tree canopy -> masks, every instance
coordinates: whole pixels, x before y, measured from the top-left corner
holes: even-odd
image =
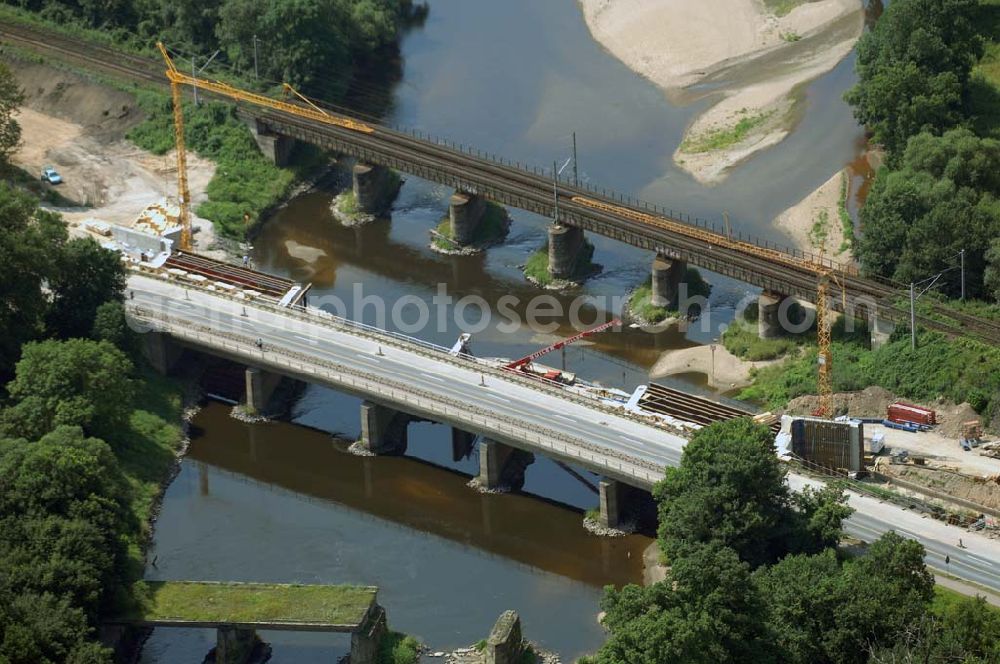
[[[83,339],[73,339],[63,342],[52,340],[28,343],[24,346],[22,358],[17,364],[15,378],[7,386],[14,404],[0,415],[0,423],[9,434],[37,439],[60,425],[74,425],[82,427],[88,434],[113,439],[117,430],[124,426],[131,408],[133,388],[130,376],[133,369],[132,363],[124,353],[109,343]]]
[[[88,237],[70,240],[59,254],[54,273],[48,282],[54,296],[48,314],[48,328],[62,338],[87,337],[92,332],[98,308],[104,303],[122,299],[126,282],[126,271],[119,253],[101,247],[94,239]]]

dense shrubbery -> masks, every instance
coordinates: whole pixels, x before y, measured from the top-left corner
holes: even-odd
[[[847,95],[857,118],[873,132],[873,140],[886,148],[889,166],[880,170],[861,214],[863,236],[857,248],[863,268],[869,273],[908,282],[922,280],[958,264],[958,251],[966,250],[967,296],[1000,298],[1000,249],[991,252],[991,244],[1000,234],[1000,180],[996,175],[1000,166],[1000,145],[996,140],[1000,118],[1000,69],[996,68],[997,28],[1000,24],[1000,4],[993,0],[895,0],[858,45],[858,83]],[[954,298],[960,292],[958,271],[952,270],[944,275],[941,290]]]
[[[590,661],[602,664],[743,664],[884,664],[914,661],[933,663],[994,661],[1000,654],[1000,613],[978,598],[934,602],[934,578],[923,564],[923,545],[890,532],[872,544],[862,558],[842,562],[833,548],[840,539],[842,522],[850,513],[837,488],[798,497],[790,494],[768,430],[747,420],[714,424],[699,431],[685,448],[679,468],[671,469],[655,490],[662,521],[659,542],[671,567],[667,580],[648,587],[607,588],[602,602],[609,639]]]
[[[94,629],[101,615],[128,600],[130,583],[141,573],[139,553],[152,500],[179,444],[179,401],[174,386],[135,372],[137,340],[126,325],[120,301],[125,273],[117,254],[98,247],[92,240],[68,240],[61,219],[38,209],[32,198],[0,185],[0,220],[6,232],[0,238],[0,309],[4,331],[0,375],[6,385],[0,395],[0,662],[32,664],[48,662],[111,662],[110,653],[94,641]]]

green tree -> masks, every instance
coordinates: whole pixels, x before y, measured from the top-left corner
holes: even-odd
[[[65,228],[58,216],[38,209],[36,200],[0,182],[0,331],[0,383],[4,383],[11,377],[14,364],[19,356],[21,345],[39,335],[42,331],[47,302],[42,286],[54,273],[56,260],[67,237]]]
[[[70,240],[65,246],[59,257],[55,276],[49,281],[53,294],[53,299],[48,318],[48,327],[63,338],[87,337],[91,334],[98,308],[106,302],[121,299],[126,283],[126,271],[118,252],[105,249],[90,237]]]
[[[988,265],[987,250],[1000,231],[1000,141],[977,137],[967,129],[956,129],[939,136],[921,134],[911,140],[903,156],[898,170],[880,169],[860,215],[864,233],[857,247],[865,271],[904,282],[919,281],[947,269],[940,283],[944,292],[957,297],[961,289],[957,253],[965,249],[967,296],[976,297],[985,293],[984,274]]]
[[[139,340],[135,331],[129,326],[124,307],[120,301],[107,301],[97,308],[90,337],[98,341],[108,341],[133,358],[138,357],[139,347]]]
[[[698,431],[685,448],[679,467],[667,469],[666,476],[653,490],[659,505],[659,542],[669,561],[681,559],[689,547],[714,543],[734,549],[741,558],[753,567],[772,562],[791,551],[817,551],[839,540],[840,522],[850,514],[840,490],[828,489],[793,498],[785,482],[785,472],[776,455],[771,430],[748,419],[737,419],[711,425]]]
[[[986,268],[984,272],[984,286],[987,296],[992,298],[1000,303],[1000,238],[996,238],[991,241],[985,257],[986,263]]]
[[[763,664],[777,660],[763,620],[763,604],[750,575],[749,567],[731,550],[717,545],[699,545],[689,550],[686,557],[674,564],[669,578],[648,588],[629,585],[619,591],[609,586],[601,605],[605,615],[603,624],[609,631],[609,637],[596,656],[598,664],[704,664],[753,662]]]
[[[126,425],[132,404],[133,385],[129,377],[134,367],[126,355],[110,343],[79,339],[61,342],[52,340],[25,344],[21,360],[17,363],[15,379],[7,385],[14,404],[0,415],[0,424],[11,435],[37,439],[62,424],[81,426],[88,434],[114,439],[118,430]]]
[[[893,159],[901,153],[910,137],[922,131],[940,133],[958,125],[964,120],[963,109],[971,69],[982,53],[982,42],[976,21],[979,10],[979,0],[894,0],[872,29],[862,36],[857,45],[857,62],[858,82],[845,96],[854,109],[855,117],[873,132],[874,140],[884,145]]]
[[[24,100],[24,95],[13,74],[5,63],[0,63],[0,164],[7,165],[14,150],[19,146],[21,138],[21,128],[14,116]]]
[[[110,664],[114,661],[109,650],[92,641],[93,630],[81,609],[72,606],[67,598],[46,594],[11,593],[0,589],[0,662],[12,664]]]

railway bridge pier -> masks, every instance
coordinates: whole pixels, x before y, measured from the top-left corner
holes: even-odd
[[[449,199],[449,218],[451,238],[461,248],[474,243],[477,231],[486,211],[486,199],[480,195],[458,189]]]
[[[657,252],[652,264],[651,275],[651,304],[659,307],[674,308],[678,305],[679,285],[684,279],[687,268],[686,261],[670,258]]]
[[[352,189],[357,205],[358,212],[378,217],[388,211],[401,185],[399,177],[387,167],[358,161],[352,168]]]

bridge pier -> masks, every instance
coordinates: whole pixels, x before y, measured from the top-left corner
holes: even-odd
[[[483,488],[489,490],[517,490],[523,487],[525,470],[534,460],[534,455],[493,440],[483,439],[480,445],[480,471],[476,481]]]
[[[359,213],[378,216],[388,211],[399,189],[399,179],[391,170],[386,167],[358,162],[352,168],[352,186]]]
[[[486,201],[482,196],[457,190],[450,198],[449,205],[449,216],[451,235],[452,239],[456,244],[464,247],[472,243],[475,239],[477,230],[486,210]]]
[[[265,411],[272,395],[281,380],[281,375],[270,373],[254,367],[248,367],[245,371],[245,397],[244,402],[248,412],[260,414]]]
[[[786,299],[785,295],[770,291],[765,290],[761,292],[758,301],[758,336],[762,339],[768,339],[780,336],[782,331],[779,313],[782,302]]]
[[[376,603],[369,611],[365,620],[358,630],[351,633],[351,650],[349,660],[350,664],[377,664],[382,639],[388,631],[385,609]]]
[[[582,228],[554,223],[548,228],[548,269],[551,276],[556,279],[570,279],[576,274],[581,250],[584,246],[584,234]]]
[[[678,290],[687,270],[687,263],[681,260],[671,259],[659,254],[654,259],[651,272],[651,297],[650,301],[653,306],[675,308],[678,303]]]
[[[143,351],[153,368],[159,373],[165,375],[171,371],[182,355],[182,349],[170,340],[168,336],[160,332],[150,331],[143,335]]]
[[[870,346],[871,350],[876,350],[888,343],[895,328],[895,323],[884,319],[880,319],[876,314],[869,318]]]
[[[217,629],[217,639],[215,653],[215,663],[220,664],[247,664],[257,644],[260,640],[255,630],[220,625]]]
[[[472,433],[456,428],[452,427],[451,433],[452,435],[452,453],[453,461],[457,462],[468,457],[474,447],[476,435]]]
[[[372,453],[381,455],[388,454],[401,454],[405,452],[407,445],[407,427],[409,416],[393,409],[372,402],[366,401],[361,406],[361,445]]]
[[[599,522],[602,527],[615,529],[619,528],[623,521],[623,510],[628,487],[615,480],[605,479],[599,482],[599,505],[600,513]]]
[[[267,159],[279,167],[287,166],[294,144],[294,139],[274,132],[257,118],[248,118],[247,123],[254,139],[262,153]]]

